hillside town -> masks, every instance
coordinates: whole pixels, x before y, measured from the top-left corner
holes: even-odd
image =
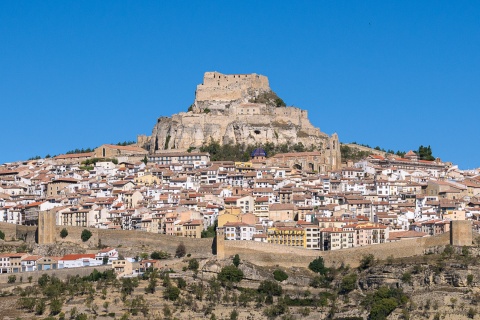
[[[437,159],[433,161],[419,160],[417,154],[411,151],[403,157],[373,154],[360,161],[345,163],[341,169],[323,171],[320,152],[306,152],[279,154],[269,157],[262,148],[255,149],[249,162],[211,161],[208,153],[171,151],[151,154],[137,146],[102,145],[92,152],[67,154],[48,158],[9,163],[0,166],[0,222],[28,225],[37,225],[39,211],[55,212],[56,225],[108,229],[132,230],[194,238],[214,237],[216,227],[224,228],[225,239],[229,241],[257,241],[315,250],[336,250],[435,235],[449,231],[450,220],[473,220],[473,229],[478,230],[480,210],[480,173],[476,171],[464,171],[453,165]]]

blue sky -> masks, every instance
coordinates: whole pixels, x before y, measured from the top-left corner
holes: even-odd
[[[476,123],[480,115],[480,1],[316,1],[217,1],[0,1],[0,113],[3,135],[0,163],[25,159],[37,155],[60,154],[72,149],[136,139],[137,134],[150,134],[157,118],[186,110],[193,101],[196,84],[201,83],[204,71],[218,71],[224,73],[258,73],[269,77],[271,88],[289,104],[308,110],[312,123],[328,134],[337,132],[342,142],[357,142],[397,150],[417,149],[419,145],[431,145],[434,155],[465,168],[480,167],[480,142]]]

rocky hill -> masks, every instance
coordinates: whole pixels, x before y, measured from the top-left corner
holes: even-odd
[[[197,86],[195,100],[187,112],[182,112],[169,117],[160,117],[154,127],[150,137],[139,137],[139,145],[145,147],[152,153],[175,149],[181,151],[199,147],[212,141],[217,141],[222,144],[254,145],[267,143],[282,144],[288,143],[292,144],[301,143],[307,148],[327,153],[329,157],[336,159],[328,163],[340,163],[340,150],[337,134],[330,136],[322,132],[311,124],[308,118],[307,111],[294,107],[287,107],[283,101],[270,89],[267,77],[255,74],[227,75],[216,72],[206,72],[202,83]]]

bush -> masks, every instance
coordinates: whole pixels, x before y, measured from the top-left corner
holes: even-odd
[[[0,239],[5,240],[5,236],[4,232],[0,230]]]
[[[288,275],[283,271],[279,269],[277,269],[273,272],[274,278],[274,279],[280,282],[281,282],[288,279]]]
[[[359,270],[364,270],[369,268],[373,266],[375,263],[375,258],[373,254],[370,254],[363,256],[360,262]]]
[[[281,285],[275,282],[267,280],[263,280],[260,284],[258,288],[258,292],[261,293],[268,295],[276,296],[280,296],[281,295],[283,290],[282,289]]]
[[[401,281],[404,283],[411,284],[412,282],[412,278],[411,273],[407,271],[402,274]]]
[[[191,270],[195,271],[198,270],[199,266],[199,262],[195,259],[190,259],[188,263],[188,269]]]
[[[68,236],[68,232],[66,228],[63,228],[60,233],[60,237],[63,239],[67,237]]]
[[[85,229],[84,229],[81,234],[81,238],[83,242],[85,242],[89,240],[91,238],[92,234],[89,230]]]
[[[15,283],[17,278],[16,275],[11,275],[9,276],[8,277],[8,278],[7,282],[10,283]]]
[[[233,261],[232,261],[236,268],[237,267],[238,267],[240,263],[240,258],[238,254],[235,254],[234,259],[233,257]]]
[[[356,288],[357,276],[355,273],[351,273],[351,274],[345,276],[342,280],[340,286],[340,293],[342,294],[346,294],[352,291]]]
[[[472,285],[473,281],[473,274],[468,274],[467,277],[467,285]]]
[[[375,320],[382,320],[386,318],[393,310],[399,306],[405,305],[409,298],[403,293],[402,289],[388,288],[390,287],[381,287],[374,292],[368,293],[362,303],[370,312],[368,319]]]
[[[159,260],[161,259],[165,259],[169,258],[170,255],[167,252],[163,251],[153,251],[150,256],[152,258],[150,259],[155,259]]]
[[[164,293],[164,297],[169,300],[173,301],[177,300],[180,294],[180,289],[172,285],[170,285],[165,289]]]
[[[181,258],[185,256],[186,254],[186,248],[184,244],[182,243],[181,243],[177,246],[176,250],[175,257]]]
[[[324,275],[328,272],[328,268],[326,268],[324,264],[324,260],[322,257],[318,257],[309,264],[308,268],[314,272]]]
[[[243,276],[243,272],[239,269],[233,265],[229,265],[231,266],[226,266],[222,268],[222,269],[218,275],[218,280],[222,282],[222,283],[235,282],[239,282],[242,280]]]

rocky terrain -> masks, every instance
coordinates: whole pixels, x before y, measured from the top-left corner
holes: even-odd
[[[254,262],[233,257],[218,261],[216,257],[188,256],[164,259],[162,270],[150,270],[141,278],[116,279],[110,272],[97,272],[88,277],[70,277],[66,280],[59,280],[49,274],[35,282],[29,283],[24,279],[22,283],[2,284],[0,301],[3,319],[35,319],[39,318],[58,319],[141,319],[323,319],[478,319],[480,293],[478,287],[480,280],[479,247],[458,247],[447,246],[434,248],[422,256],[378,261],[372,256],[365,256],[359,268],[344,266],[333,268],[323,264],[323,259],[314,259],[308,269],[257,266]]]

